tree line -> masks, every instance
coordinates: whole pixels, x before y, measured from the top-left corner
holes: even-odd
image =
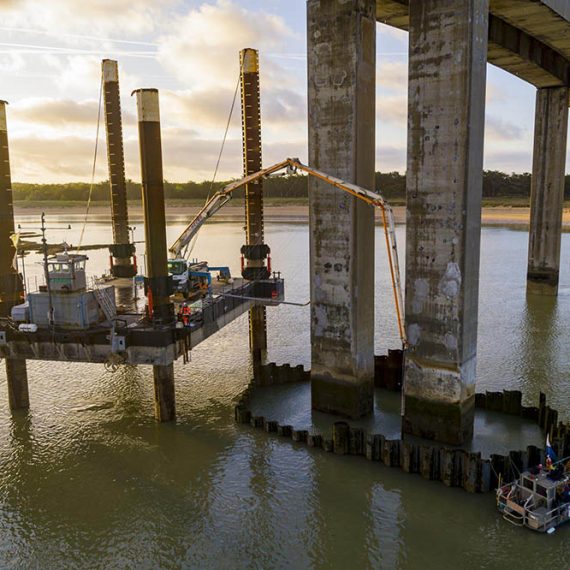
[[[13,188],[15,201],[87,201],[90,185],[86,183],[46,184],[15,183]],[[517,174],[508,174],[497,171],[484,171],[483,176],[483,198],[508,197],[524,198],[530,196],[530,183],[531,177],[529,173]],[[264,195],[273,198],[306,198],[308,194],[307,177],[302,175],[269,178],[264,181]],[[192,182],[176,183],[165,181],[165,196],[167,200],[187,200],[191,199],[204,200],[228,182],[220,182],[213,185],[209,182]],[[405,198],[405,176],[397,172],[383,173],[377,172],[375,178],[376,190],[389,200]],[[110,200],[108,181],[95,183],[92,193],[92,201],[105,202]],[[141,200],[141,184],[128,179],[127,184],[127,195],[129,200]],[[570,175],[566,175],[565,198],[570,200]]]

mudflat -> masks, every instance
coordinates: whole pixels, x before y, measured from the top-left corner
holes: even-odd
[[[528,226],[530,218],[530,207],[510,207],[498,206],[496,207],[483,207],[482,212],[482,224],[486,226]],[[42,205],[35,204],[31,206],[15,202],[15,217],[40,215],[43,210],[51,215],[64,215],[71,218],[83,218],[85,214],[85,206],[71,205],[59,206],[53,203]],[[309,210],[307,205],[278,205],[272,204],[265,207],[265,217],[268,222],[297,223],[307,223],[309,218]],[[167,202],[166,213],[169,221],[188,221],[201,209],[194,204],[186,205],[178,203],[170,206]],[[213,221],[242,221],[244,213],[243,203],[236,201],[227,206],[214,217]],[[99,220],[104,221],[110,217],[110,205],[92,205],[89,211],[89,219],[95,221]],[[131,220],[142,220],[143,214],[142,207],[138,204],[128,206]],[[397,224],[405,223],[405,206],[400,206],[394,207],[395,220]],[[563,227],[570,229],[570,208],[565,208],[563,212]],[[380,211],[375,216],[380,222]]]

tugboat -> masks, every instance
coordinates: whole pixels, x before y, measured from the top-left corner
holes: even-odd
[[[568,458],[558,461],[547,438],[546,456],[546,466],[539,465],[520,474],[519,479],[501,486],[497,489],[497,507],[505,520],[516,526],[526,527],[538,532],[551,534],[561,525],[570,520],[570,462]]]

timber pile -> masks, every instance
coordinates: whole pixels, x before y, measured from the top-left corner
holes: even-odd
[[[256,387],[296,382],[308,382],[311,374],[301,366],[279,365],[272,363],[261,366],[256,372],[256,378],[245,390],[235,408],[235,419],[237,423],[251,426],[307,446],[338,455],[359,456],[410,473],[420,474],[424,479],[439,481],[450,487],[459,487],[471,493],[484,493],[498,488],[499,476],[503,482],[517,478],[520,472],[545,462],[544,450],[532,445],[523,450],[512,450],[507,455],[493,454],[488,458],[483,458],[481,454],[458,448],[403,439],[388,439],[383,434],[367,433],[363,428],[353,427],[346,421],[335,421],[331,434],[322,434],[288,425],[260,416],[253,416],[249,408],[251,394]],[[546,395],[541,393],[537,407],[522,406],[522,395],[520,391],[476,393],[476,408],[517,416],[535,421],[543,431],[549,435],[552,446],[560,457],[570,456],[570,424],[558,422],[558,412],[546,404]],[[397,377],[394,363],[398,355],[388,356],[382,360],[384,370],[389,369],[392,378]]]

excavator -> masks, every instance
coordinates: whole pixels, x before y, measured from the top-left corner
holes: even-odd
[[[372,206],[381,210],[389,265],[399,332],[403,346],[407,347],[407,342],[403,319],[403,299],[399,265],[393,212],[391,208],[381,195],[354,184],[347,182],[306,165],[297,158],[288,158],[283,161],[270,166],[227,185],[212,196],[169,249],[174,258],[171,262],[185,262],[185,254],[192,240],[196,235],[204,223],[232,199],[232,194],[237,190],[257,180],[274,175],[281,171],[290,175],[302,172],[319,179],[359,199]]]

